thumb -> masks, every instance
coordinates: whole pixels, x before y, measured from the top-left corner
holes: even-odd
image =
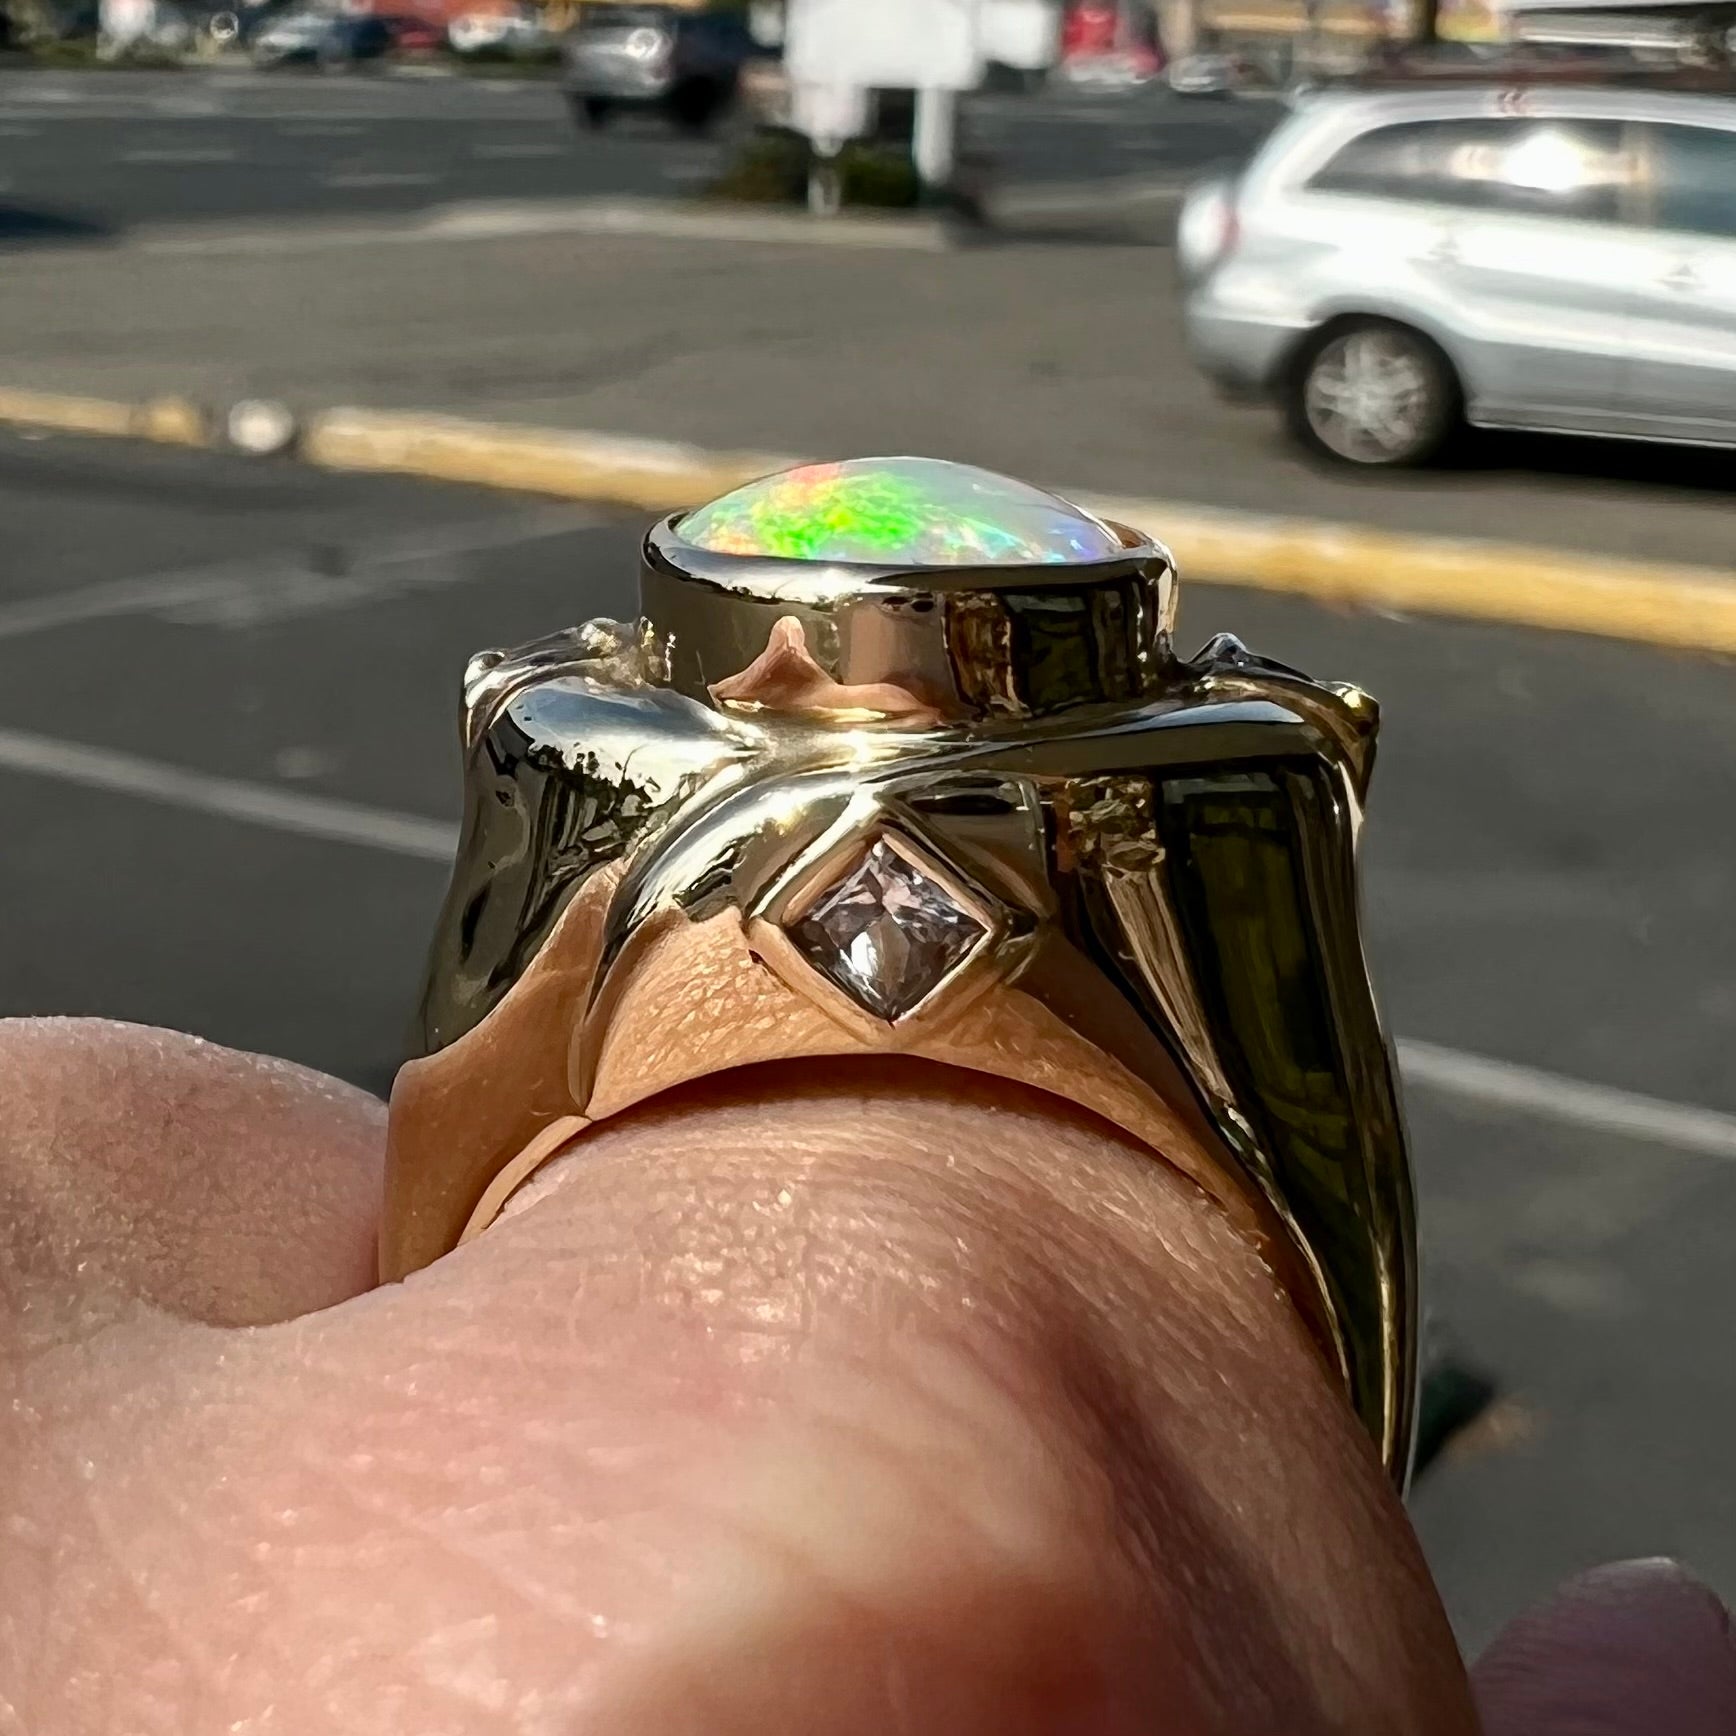
[[[505,1221],[378,1303],[369,1344],[401,1347],[432,1316],[496,1346],[497,1361],[535,1353],[542,1379],[492,1378],[490,1413],[507,1439],[570,1429],[628,1426],[637,1444],[618,1477],[560,1482],[556,1510],[587,1516],[591,1537],[663,1564],[645,1580],[599,1591],[578,1559],[568,1589],[636,1638],[605,1662],[591,1701],[592,1732],[790,1731],[1181,1736],[1466,1736],[1473,1720],[1462,1668],[1398,1502],[1285,1295],[1215,1205],[1143,1147],[1039,1094],[942,1068],[865,1063],[744,1071],[597,1130],[527,1189]]]
[[[0,1624],[0,1702],[46,1736],[161,1729],[369,1736],[410,1729],[478,1736],[735,1736],[736,1732],[937,1736],[1468,1736],[1474,1715],[1453,1641],[1396,1498],[1285,1295],[1221,1211],[1151,1152],[1051,1098],[955,1071],[888,1064],[741,1071],[600,1126],[532,1183],[490,1232],[406,1282],[345,1300],[378,1111],[235,1058],[101,1032],[36,1048],[13,1080],[14,1178],[66,1250],[46,1266],[0,1234],[0,1579],[36,1620]],[[219,1277],[210,1296],[167,1287],[166,1272]],[[221,1212],[169,1209],[220,1189],[238,1190]],[[90,1283],[147,1306],[96,1306]],[[248,1273],[305,1270],[263,1289]],[[135,1259],[140,1225],[163,1252]]]
[[[1730,1611],[1713,1591],[1672,1560],[1643,1560],[1598,1568],[1571,1581],[1544,1605],[1518,1618],[1492,1644],[1475,1667],[1474,1686],[1488,1736],[1707,1736],[1729,1736],[1736,1731],[1736,1647]]]

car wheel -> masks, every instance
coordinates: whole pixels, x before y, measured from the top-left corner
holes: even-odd
[[[603,98],[585,97],[575,104],[577,115],[585,125],[593,130],[600,130],[608,126],[615,117],[615,106]]]
[[[1422,464],[1439,450],[1459,420],[1460,392],[1451,365],[1436,345],[1420,333],[1390,321],[1365,320],[1332,327],[1305,351],[1293,374],[1286,407],[1293,432],[1308,446],[1338,461],[1368,467],[1398,467]]]

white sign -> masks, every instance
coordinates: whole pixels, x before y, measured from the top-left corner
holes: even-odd
[[[980,33],[985,59],[1019,71],[1040,72],[1052,67],[1059,59],[1061,32],[1060,6],[1053,0],[980,0]]]
[[[99,8],[99,30],[111,46],[120,48],[148,41],[155,27],[155,0],[101,0]]]
[[[981,84],[985,68],[978,18],[981,0],[790,0],[786,26],[785,66],[793,83],[897,89],[970,90]]]
[[[821,156],[835,155],[848,142],[866,132],[869,118],[868,92],[862,86],[795,84],[791,86],[790,121],[793,129],[807,137]]]

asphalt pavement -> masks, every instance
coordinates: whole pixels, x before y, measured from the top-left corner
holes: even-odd
[[[715,170],[715,148],[659,128],[635,128],[622,135],[581,135],[553,82],[545,79],[407,79],[366,72],[329,75],[289,68],[269,71],[223,70],[0,73],[0,239],[115,235],[154,224],[376,214],[456,200],[689,192]]]
[[[1496,1379],[1498,1402],[1419,1486],[1413,1508],[1458,1628],[1469,1646],[1564,1574],[1607,1557],[1675,1552],[1736,1595],[1736,1489],[1726,1444],[1736,1422],[1728,1244],[1736,1210],[1736,1084],[1727,1061],[1736,1032],[1736,792],[1736,669],[1569,636],[1331,613],[1290,600],[1197,588],[1184,592],[1181,637],[1190,648],[1221,627],[1321,675],[1357,679],[1383,699],[1387,721],[1365,842],[1370,953],[1403,1056],[1421,1181],[1430,1309],[1462,1357]],[[0,516],[9,528],[0,578],[0,1011],[98,1014],[183,1027],[228,1044],[286,1054],[383,1092],[396,1065],[443,879],[457,792],[455,688],[468,653],[632,606],[636,526],[619,517],[527,498],[73,439],[0,437]]]
[[[727,124],[716,138],[686,138],[659,117],[625,117],[603,133],[577,127],[552,77],[409,76],[365,69],[333,74],[293,68],[257,70],[243,64],[175,71],[0,70],[0,242],[98,239],[156,226],[378,215],[454,203],[618,196],[686,199],[714,178],[740,132]],[[1190,107],[1150,90],[1123,95],[984,96],[966,99],[965,131],[973,146],[991,154],[1008,184],[1035,186],[1164,173],[1183,178],[1208,160],[1236,152],[1268,125],[1275,111],[1267,104],[1227,103]]]

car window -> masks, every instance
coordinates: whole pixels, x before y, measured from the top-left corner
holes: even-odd
[[[1319,190],[1350,192],[1492,210],[1531,212],[1613,222],[1621,213],[1622,193],[1636,178],[1619,123],[1558,119],[1484,117],[1394,124],[1372,130],[1349,142],[1309,183]]]
[[[1656,124],[1648,127],[1651,165],[1650,220],[1660,228],[1736,239],[1736,132],[1689,125]]]

